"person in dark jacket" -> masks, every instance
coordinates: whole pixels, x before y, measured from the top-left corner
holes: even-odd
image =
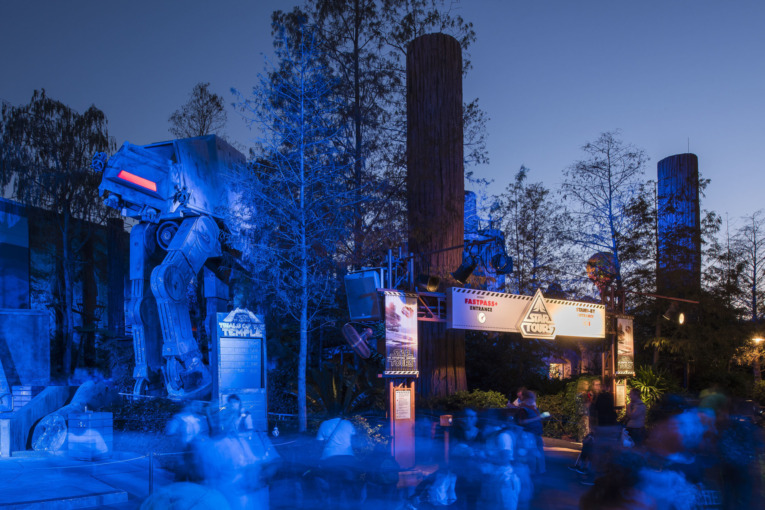
[[[537,407],[536,400],[536,394],[532,391],[528,390],[524,392],[520,407],[521,410],[518,421],[524,431],[533,435],[535,439],[537,450],[535,453],[536,463],[536,467],[535,472],[539,474],[545,473],[546,469],[545,462],[543,442],[543,427],[542,420],[544,417]]]

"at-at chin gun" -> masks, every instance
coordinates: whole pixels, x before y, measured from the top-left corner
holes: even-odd
[[[217,268],[222,254],[220,235],[231,194],[224,177],[227,171],[245,163],[244,156],[218,137],[210,135],[140,146],[126,143],[107,162],[102,158],[94,160],[94,167],[103,167],[103,177],[99,190],[108,206],[121,210],[123,216],[139,220],[130,233],[130,298],[126,313],[127,323],[131,325],[135,351],[134,394],[154,392],[164,387],[170,396],[190,399],[203,397],[210,392],[212,382],[209,368],[205,366],[197,340],[193,336],[186,289],[192,279],[204,268],[205,297],[216,302],[218,311],[225,311],[228,298],[228,283],[219,281]]]

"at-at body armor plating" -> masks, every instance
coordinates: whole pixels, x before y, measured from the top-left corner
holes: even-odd
[[[141,146],[126,143],[105,164],[100,191],[107,205],[121,210],[123,215],[138,220],[130,235],[130,266],[131,292],[126,314],[127,323],[132,326],[136,364],[133,376],[136,381],[133,393],[142,394],[164,386],[171,397],[198,398],[210,393],[212,380],[209,369],[204,364],[197,340],[193,337],[187,294],[189,283],[204,267],[205,295],[208,299],[208,313],[215,310],[209,306],[210,301],[223,308],[228,298],[228,286],[215,281],[214,267],[221,257],[220,228],[231,193],[223,182],[226,170],[245,163],[244,156],[215,135],[210,135]]]

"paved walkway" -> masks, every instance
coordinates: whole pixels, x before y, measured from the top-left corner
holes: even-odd
[[[25,456],[0,459],[0,509],[44,509],[96,508],[119,510],[137,509],[149,493],[149,458],[117,451],[111,460],[91,463],[73,460],[65,455],[49,456]],[[577,475],[566,468],[575,461],[580,445],[563,441],[546,439],[547,473],[535,478],[535,490],[531,508],[542,510],[558,510],[577,509],[579,498],[588,488],[580,485]],[[172,482],[172,474],[158,466],[162,464],[156,461],[152,483],[157,488]],[[289,438],[281,438],[283,444],[289,443]]]

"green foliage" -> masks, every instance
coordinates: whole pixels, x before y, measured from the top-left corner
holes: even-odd
[[[347,416],[362,409],[377,408],[383,408],[383,388],[372,384],[365,375],[365,371],[344,365],[332,364],[326,364],[322,370],[312,369],[309,373],[307,388],[307,398],[313,409],[318,412],[330,416]]]
[[[584,422],[582,418],[585,414],[586,409],[584,405],[583,394],[590,387],[591,381],[597,377],[585,376],[566,383],[564,390],[554,394],[542,395],[537,396],[537,404],[540,410],[551,414],[550,418],[544,421],[544,435],[548,437],[581,440],[584,435]]]
[[[628,380],[628,386],[639,390],[641,394],[642,399],[649,408],[660,399],[662,395],[669,391],[671,387],[670,379],[668,373],[662,369],[654,370],[651,366],[643,365],[636,368],[636,373],[635,377]]]
[[[443,397],[435,397],[419,403],[418,405],[434,409],[450,411],[458,411],[465,408],[481,409],[498,408],[504,408],[507,404],[508,398],[502,393],[495,391],[472,390],[474,391],[462,391]]]
[[[738,370],[724,371],[707,368],[706,369],[697,371],[691,378],[691,387],[694,392],[700,391],[715,386],[719,386],[726,394],[743,398],[750,398],[752,395],[752,375],[751,371]]]
[[[354,451],[362,459],[376,450],[386,447],[390,444],[390,436],[385,433],[385,424],[382,420],[376,421],[362,415],[355,415],[350,418],[356,429],[356,435],[354,439]]]
[[[765,406],[765,381],[757,381],[754,386],[753,391],[753,399],[759,404]]]

